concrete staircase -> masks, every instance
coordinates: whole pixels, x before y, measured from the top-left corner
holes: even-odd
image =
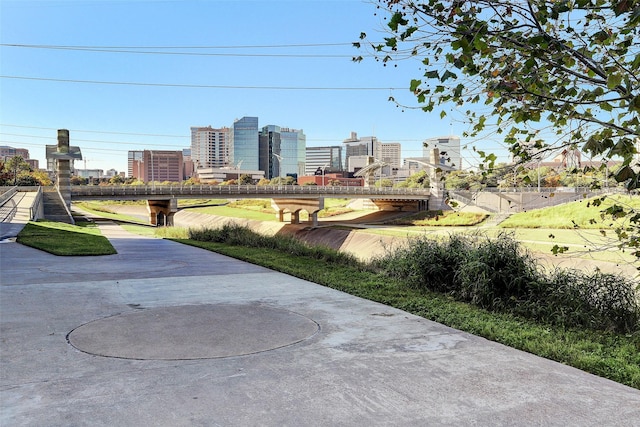
[[[64,201],[61,198],[55,187],[46,187],[43,192],[43,198],[44,216],[47,220],[74,224],[74,221],[66,208]]]

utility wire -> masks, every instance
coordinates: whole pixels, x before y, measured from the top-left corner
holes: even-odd
[[[116,132],[112,131],[85,130],[84,130],[72,129],[69,131],[74,132],[90,133],[107,134],[130,135],[138,136],[157,137],[184,138],[190,138],[190,136],[182,135],[153,134],[145,133]],[[31,129],[54,130],[59,130],[56,128],[40,127],[28,126],[9,124],[4,124],[0,123],[0,126],[13,127]]]
[[[77,51],[134,54],[159,55],[196,56],[244,57],[282,57],[305,58],[347,58],[351,59],[355,56],[351,54],[321,54],[253,53],[187,52],[183,52],[167,51],[174,49],[225,49],[270,48],[303,47],[340,46],[345,43],[335,44],[293,45],[253,46],[227,46],[207,47],[203,46],[199,47],[179,47],[159,46],[155,47],[117,46],[72,46],[50,45],[36,45],[0,43],[0,46],[7,47],[36,49]],[[367,57],[374,56],[367,54],[357,56]],[[165,51],[149,50],[150,49],[159,49]]]
[[[74,49],[240,49],[253,48],[257,49],[280,48],[315,47],[340,46],[352,46],[353,42],[340,42],[338,43],[320,43],[298,44],[253,45],[217,45],[209,46],[109,46],[87,45],[61,45],[39,44],[22,44],[0,43],[0,46],[20,47],[31,48],[56,48],[61,49],[65,48]]]
[[[136,86],[159,87],[195,88],[204,89],[239,89],[262,90],[286,90],[297,91],[301,90],[320,91],[374,91],[407,89],[405,88],[379,87],[325,87],[283,86],[252,86],[230,85],[181,84],[163,83],[127,82],[104,81],[92,80],[65,79],[34,77],[0,75],[0,78],[36,81],[45,81],[69,83],[97,84],[104,85]]]

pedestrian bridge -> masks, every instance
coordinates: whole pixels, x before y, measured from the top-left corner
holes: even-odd
[[[309,186],[287,185],[272,186],[242,185],[164,185],[126,186],[71,186],[71,201],[92,200],[147,200],[151,223],[155,225],[172,225],[173,216],[177,210],[177,200],[189,198],[195,199],[210,198],[232,199],[255,198],[269,198],[278,218],[282,222],[286,211],[291,212],[291,223],[299,223],[299,212],[303,210],[309,212],[310,222],[317,224],[317,212],[324,208],[324,198],[333,198],[370,199],[380,210],[398,210],[415,211],[428,209],[430,193],[429,189],[343,186]]]
[[[285,211],[291,212],[291,223],[298,223],[300,211],[304,210],[309,213],[310,222],[317,224],[317,212],[324,208],[324,198],[370,199],[380,210],[420,211],[429,209],[430,189],[404,188],[328,186],[301,186],[293,185],[271,186],[241,185],[195,185],[191,186],[175,185],[147,185],[141,186],[119,185],[117,186],[68,186],[65,191],[58,191],[55,187],[45,188],[45,194],[56,195],[63,201],[62,205],[70,206],[72,201],[101,200],[147,200],[150,223],[154,225],[173,225],[173,216],[177,211],[177,199],[232,199],[255,198],[270,199],[278,219],[283,222]],[[34,187],[31,191],[36,191],[40,187]],[[25,188],[18,191],[30,191]],[[15,187],[10,191],[16,192]]]

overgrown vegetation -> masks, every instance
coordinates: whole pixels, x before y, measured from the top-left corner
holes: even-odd
[[[533,256],[528,252],[510,235],[504,233],[495,238],[479,235],[457,234],[441,240],[435,240],[424,237],[415,238],[382,257],[374,260],[372,264],[386,275],[405,282],[410,287],[445,293],[455,298],[492,311],[507,312],[534,320],[566,327],[579,327],[635,334],[640,338],[640,301],[637,284],[627,277],[597,272],[590,274],[575,270],[555,270],[549,273],[542,270]]]
[[[110,255],[117,253],[111,244],[108,239],[101,235],[99,230],[94,223],[86,222],[78,222],[74,225],[50,221],[28,222],[17,237],[17,242],[38,249],[48,252],[55,255],[68,256]]]
[[[212,242],[276,250],[280,252],[298,256],[302,256],[334,264],[345,265],[354,265],[359,264],[357,258],[349,254],[339,252],[327,247],[306,244],[292,236],[266,236],[255,232],[245,227],[234,224],[228,224],[216,229],[209,228],[189,229],[189,238],[197,241]]]
[[[600,273],[588,275],[576,271],[558,270],[545,274],[539,270],[530,256],[521,250],[517,242],[505,234],[494,240],[477,236],[473,237],[456,235],[447,240],[438,241],[420,238],[371,263],[364,263],[327,248],[311,248],[306,244],[286,236],[264,237],[240,226],[227,226],[217,230],[190,230],[188,239],[181,241],[271,268],[327,286],[402,309],[420,316],[585,370],[640,389],[640,304],[636,287],[630,280]]]

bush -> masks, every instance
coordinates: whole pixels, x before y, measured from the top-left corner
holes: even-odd
[[[478,235],[474,236],[451,235],[448,240],[435,241],[424,237],[413,239],[405,245],[373,261],[371,266],[392,278],[402,280],[408,287],[447,293],[459,300],[469,302],[483,308],[510,313],[537,320],[570,327],[583,327],[627,333],[640,332],[640,302],[636,285],[629,279],[599,272],[588,274],[573,270],[557,270],[547,275],[540,268],[530,253],[524,251],[512,235],[503,234],[494,239]]]
[[[465,261],[461,266],[456,275],[456,279],[459,285],[460,298],[484,308],[495,309],[503,309],[511,306],[527,297],[532,286],[540,280],[535,259],[527,252],[522,249],[519,243],[507,234],[501,234],[495,239],[485,238],[475,244],[473,248],[465,252],[466,256]]]
[[[626,278],[597,271],[591,274],[587,274],[577,270],[555,269],[535,291],[529,301],[520,308],[530,317],[540,320],[560,324],[627,333],[634,332],[640,332],[640,303],[636,286],[634,282]]]
[[[448,240],[437,241],[423,237],[411,239],[404,245],[383,256],[372,261],[372,266],[393,278],[402,279],[409,287],[427,289],[442,292],[456,292],[455,279],[456,273],[464,262],[466,253],[471,245],[471,240],[467,237],[459,235],[451,235]]]

